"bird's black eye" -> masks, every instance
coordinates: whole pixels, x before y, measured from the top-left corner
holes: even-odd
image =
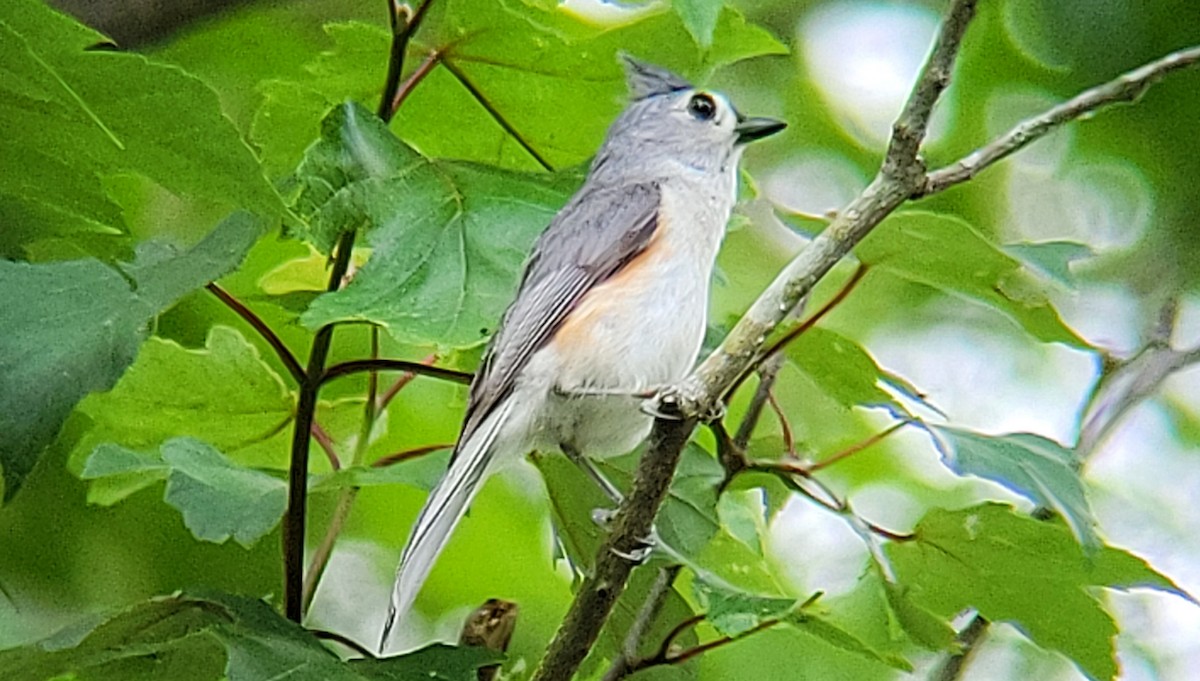
[[[711,120],[714,116],[717,108],[712,96],[702,93],[693,96],[689,101],[687,107],[689,113],[698,120],[703,121]]]

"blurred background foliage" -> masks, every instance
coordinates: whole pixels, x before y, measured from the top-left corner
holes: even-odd
[[[148,94],[129,105],[122,135],[198,135],[206,107],[218,106],[263,164],[258,180],[243,183],[254,156],[240,152],[147,170],[104,159],[64,184],[68,211],[27,199],[39,176],[54,185],[56,156],[89,153],[93,128],[69,137],[18,110],[4,175],[30,169],[31,182],[0,182],[0,253],[10,259],[46,264],[87,255],[122,263],[150,238],[183,247],[197,243],[233,208],[247,208],[311,228],[264,235],[221,284],[272,326],[299,357],[307,355],[315,327],[334,319],[383,323],[380,354],[471,370],[530,241],[570,192],[623,100],[618,48],[730,94],[741,111],[789,120],[787,133],[746,152],[744,198],[723,250],[712,309],[715,328],[730,325],[813,233],[868,182],[938,23],[942,2],[730,1],[711,22],[655,4],[614,6],[589,0],[439,0],[409,50],[410,71],[435,48],[444,58],[412,92],[389,127],[401,141],[393,162],[421,166],[400,181],[347,177],[362,199],[345,207],[312,192],[340,169],[346,122],[324,117],[348,98],[374,110],[387,64],[386,3],[340,0],[165,3],[128,15],[119,3],[58,2],[149,60]],[[1030,432],[1071,447],[1104,359],[1135,353],[1167,300],[1179,303],[1173,342],[1187,348],[1200,341],[1200,194],[1199,73],[1183,73],[1156,86],[1139,101],[1064,127],[969,183],[908,207],[927,213],[894,218],[858,252],[863,262],[887,248],[885,230],[955,218],[1038,273],[1035,291],[1005,290],[990,303],[976,284],[939,279],[937,267],[953,268],[960,244],[935,240],[908,265],[885,257],[821,326],[838,337],[812,337],[794,348],[775,392],[800,452],[818,460],[878,432],[891,421],[876,395],[843,388],[862,368],[821,370],[831,347],[864,347],[886,397],[929,417],[933,412],[903,395],[912,385],[953,424],[989,433]],[[175,434],[196,436],[257,471],[286,470],[292,394],[285,365],[230,309],[201,289],[153,318],[152,336],[116,390],[84,398],[17,494],[0,512],[0,648],[31,643],[82,617],[182,589],[206,588],[278,600],[280,585],[278,528],[242,543],[196,541],[197,527],[162,500],[167,468],[108,476],[85,472],[96,446],[109,441],[145,453]],[[925,147],[931,168],[954,161],[1026,116],[1168,52],[1200,42],[1200,6],[1189,0],[997,0],[983,3]],[[1200,519],[1190,509],[1200,486],[1200,375],[1185,369],[1139,406],[1087,463],[1087,488],[1103,540],[1131,550],[1192,594],[1200,593]],[[401,644],[406,649],[432,637],[453,638],[470,609],[494,595],[518,601],[522,610],[510,653],[518,678],[535,664],[571,598],[571,570],[556,561],[544,486],[527,466],[490,482],[440,561],[418,603],[423,619]],[[399,547],[445,452],[404,464],[359,492],[307,622],[368,643],[376,637]],[[958,509],[989,499],[1033,509],[1032,501],[994,483],[947,471],[925,433],[908,429],[822,472],[824,480],[869,520],[898,532],[910,532],[930,509]],[[801,598],[821,590],[847,622],[871,619],[867,547],[840,518],[770,485],[764,515],[759,555],[777,592]],[[317,415],[344,457],[362,463],[418,447],[453,442],[466,394],[459,386],[420,378],[403,389],[362,444],[360,418],[367,379],[357,376],[329,383]],[[647,678],[790,679],[905,678],[889,664],[837,648],[799,628],[772,629]],[[1103,596],[1118,621],[1122,679],[1187,679],[1200,662],[1200,613],[1181,597],[1141,591]],[[994,627],[963,679],[1106,677],[1107,670],[1033,646],[1028,625]],[[372,228],[360,245],[361,280],[309,307],[325,285],[325,256],[348,211],[366,212]],[[439,240],[455,219],[474,233],[505,225],[464,248],[492,267],[474,280]],[[333,516],[342,482],[313,487],[309,543],[316,546]],[[372,344],[367,324],[345,324],[337,332],[332,362],[366,357]],[[432,313],[460,288],[482,302],[452,331]],[[752,454],[777,458],[786,433],[769,414],[749,446]],[[938,656],[908,640],[893,649],[926,675]],[[410,263],[416,232],[445,264]],[[472,95],[478,90],[526,140],[524,147]],[[116,112],[138,82],[107,82]],[[733,547],[691,556],[706,564],[734,561]],[[827,300],[851,272],[846,265],[816,291]],[[1030,322],[1029,301],[1047,301],[1057,312]],[[467,195],[454,217],[436,217],[438,205]],[[1057,249],[1021,252],[1021,243],[1063,242]],[[33,156],[17,135],[56,152]],[[696,594],[680,585],[680,607],[695,607]],[[310,145],[320,137],[333,146],[332,161]],[[552,482],[572,473],[538,462]],[[314,453],[313,475],[329,473],[325,459]],[[730,412],[739,415],[750,391],[743,389]],[[586,557],[587,536],[566,552]],[[884,631],[871,644],[895,645]]]

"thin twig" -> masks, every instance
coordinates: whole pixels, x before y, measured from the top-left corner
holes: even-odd
[[[829,313],[839,305],[844,302],[866,275],[869,266],[860,264],[847,281],[832,298],[828,301],[812,315],[787,333],[762,352],[757,360],[753,361],[749,371],[740,376],[726,394],[731,396],[753,372],[753,368],[780,354],[783,349],[817,324]]]
[[[320,328],[315,335],[305,375],[306,379],[300,386],[289,468],[288,504],[283,523],[282,542],[284,557],[284,605],[286,617],[298,623],[303,620],[303,583],[308,469],[311,434],[323,372],[332,341],[334,325],[330,324]],[[339,287],[350,263],[356,232],[352,230],[343,233],[337,243],[328,287],[331,292]]]
[[[415,372],[406,372],[396,379],[389,388],[378,400],[378,410],[383,412],[401,390],[405,387],[417,376]],[[419,362],[425,366],[431,366],[437,359],[437,353],[432,353]]]
[[[393,112],[397,111],[406,99],[420,82],[431,72],[441,59],[441,52],[437,50],[432,50],[407,79],[400,85],[393,98],[391,107]]]
[[[678,564],[661,568],[633,624],[625,637],[622,649],[603,677],[601,681],[619,681],[634,671],[633,666],[638,659],[637,649],[672,591],[672,586],[681,569]]]
[[[655,654],[651,659],[664,660],[669,659],[672,646],[677,638],[686,631],[694,627],[705,620],[707,614],[696,614],[684,620],[675,626],[664,638],[659,648]]]
[[[783,621],[779,619],[768,619],[754,627],[736,636],[723,636],[713,641],[699,645],[674,655],[669,656],[662,662],[665,664],[680,665],[697,656],[737,641],[772,627]]]
[[[406,6],[398,4],[395,0],[388,0],[389,12],[389,21],[392,32],[392,37],[387,72],[377,111],[380,118],[387,123],[391,120],[400,104],[397,98],[407,47],[412,36],[419,27],[434,0],[425,0],[410,17],[406,11]]]
[[[441,63],[460,83],[504,130],[540,165],[549,172],[553,172],[554,168],[530,144],[469,79],[451,59],[443,59]]]
[[[321,425],[314,420],[311,427],[311,432],[313,437],[318,443],[326,455],[333,470],[340,470],[341,466],[340,458],[337,454],[335,445],[330,435],[324,429]]]
[[[290,374],[298,384],[305,382],[305,373],[298,360],[282,340],[269,325],[256,314],[215,282],[210,282],[205,288],[212,293],[223,303],[241,317],[269,344]]]
[[[473,378],[472,374],[455,370],[432,366],[419,362],[382,358],[373,359],[353,360],[332,365],[325,370],[320,378],[322,383],[341,377],[357,373],[373,371],[397,371],[411,373],[423,376],[427,376],[461,384],[469,384]]]
[[[909,421],[901,421],[884,430],[846,448],[820,461],[807,465],[804,469],[810,474],[816,472],[850,457],[878,443],[910,423]]]
[[[381,468],[424,456],[431,453],[442,450],[451,449],[455,446],[451,443],[443,443],[424,446],[398,452],[382,457],[374,461],[371,465],[372,467]]]
[[[758,370],[759,381],[754,393],[739,424],[738,429],[733,438],[733,444],[740,450],[745,450],[751,439],[759,421],[764,407],[772,402],[772,388],[785,360],[784,356],[780,354],[767,359],[759,365]]]
[[[1053,129],[1108,105],[1135,101],[1152,85],[1167,74],[1193,66],[1200,62],[1200,45],[1174,52],[1158,60],[1134,69],[1115,79],[1086,91],[1067,101],[1041,114],[1022,121],[1011,129],[959,161],[929,174],[919,195],[931,195],[971,179],[981,171],[1040,138]]]
[[[314,551],[303,583],[302,598],[304,611],[308,611],[328,564],[337,541],[349,517],[358,492],[357,488],[352,487],[343,490],[338,499],[328,527],[320,542]]]
[[[311,435],[320,388],[331,376],[326,375],[325,366],[332,341],[334,325],[330,324],[319,329],[314,338],[307,369],[300,387],[289,471],[288,504],[283,523],[282,539],[284,558],[284,607],[286,616],[297,623],[302,621],[306,605],[310,602],[338,532],[327,532],[328,550],[305,585],[303,560],[305,548],[308,466]],[[425,0],[412,16],[393,0],[388,0],[389,20],[393,35],[386,77],[377,112],[382,121],[389,122],[396,111],[391,105],[396,96],[408,43],[434,0]],[[349,269],[357,230],[349,229],[340,236],[334,251],[334,260],[327,289],[332,292],[343,286]],[[377,384],[373,376],[369,381],[369,394],[365,405],[363,431],[368,438],[375,416]],[[347,516],[355,496],[349,492],[340,497],[339,509],[343,508]],[[366,447],[365,437],[360,437],[353,463],[357,463]],[[369,364],[365,370],[373,373],[379,369]],[[381,361],[373,357],[369,362]]]
[[[787,416],[775,395],[773,391],[768,391],[768,402],[776,416],[780,426],[785,449],[785,456],[792,458],[796,458],[797,454],[795,438],[791,424]]]

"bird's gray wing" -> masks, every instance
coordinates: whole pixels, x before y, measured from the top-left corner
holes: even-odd
[[[472,384],[460,442],[466,441],[483,420],[511,391],[518,375],[533,354],[548,342],[587,292],[614,275],[646,248],[657,228],[661,191],[655,182],[583,189],[562,209],[539,239],[526,266],[516,298],[504,315]]]

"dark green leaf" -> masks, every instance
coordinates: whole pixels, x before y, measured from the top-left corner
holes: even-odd
[[[394,137],[374,115],[350,103],[334,110],[324,122],[325,138],[311,149],[297,175],[303,188],[296,209],[309,220],[308,236],[326,248],[340,231],[370,226],[371,258],[345,289],[319,297],[301,319],[313,329],[337,321],[370,321],[381,325],[400,341],[460,348],[480,342],[497,321],[515,289],[518,270],[531,245],[567,197],[568,188],[541,179],[473,166],[425,160]]]
[[[1037,339],[1087,349],[1088,344],[1064,324],[1046,296],[1022,269],[1021,264],[992,243],[965,221],[944,215],[916,212],[895,213],[854,250],[863,263],[890,271],[903,278],[984,304],[1001,312]]]
[[[411,653],[382,660],[342,661],[307,630],[281,616],[263,601],[223,594],[206,594],[202,596],[178,595],[139,603],[96,626],[82,640],[63,645],[56,637],[21,648],[0,652],[0,665],[7,681],[47,681],[64,678],[109,679],[159,679],[163,681],[260,681],[285,678],[295,681],[464,681],[475,678],[476,668],[503,660],[499,654],[482,648],[457,648],[437,644]]]
[[[997,504],[987,504],[958,511],[933,510],[919,523],[913,541],[887,544],[886,550],[900,582],[913,602],[940,616],[949,618],[969,607],[977,608],[988,620],[1012,622],[1037,645],[1066,654],[1092,679],[1112,679],[1117,673],[1114,644],[1117,626],[1093,591],[1095,587],[1119,588],[1146,587],[1183,594],[1172,582],[1129,553],[1107,545],[1088,555],[1063,526],[1016,515],[1011,508]]]
[[[947,466],[960,475],[976,475],[999,483],[1062,515],[1079,540],[1090,547],[1099,543],[1095,529],[1096,521],[1086,496],[1084,485],[1079,473],[1080,463],[1074,452],[1049,439],[1029,433],[1019,433],[991,436],[949,427],[933,426],[933,432],[945,438],[945,447],[940,437],[935,438]]]
[[[220,543],[232,538],[243,546],[250,547],[277,524],[287,506],[287,484],[282,480],[262,472],[238,466],[210,445],[192,438],[183,437],[170,440],[162,445],[161,453],[164,460],[171,468],[164,497],[166,502],[180,511],[188,528],[198,539]]]
[[[0,443],[0,464],[4,468],[5,501],[15,493],[72,408],[87,393],[109,389],[135,357],[151,319],[187,293],[223,275],[235,267],[262,232],[263,224],[247,215],[239,213],[224,222],[191,250],[175,252],[148,244],[139,250],[138,260],[127,268],[126,277],[93,259],[39,265],[0,261],[0,326],[6,330],[0,337],[0,428],[6,435]]]
[[[0,59],[7,75],[0,86],[0,125],[7,131],[0,149],[8,162],[20,162],[23,172],[0,173],[0,216],[7,225],[0,240],[0,251],[13,255],[23,242],[82,230],[119,235],[125,229],[119,209],[106,196],[100,178],[120,171],[143,174],[174,193],[221,201],[264,214],[279,214],[284,209],[278,196],[262,173],[256,158],[221,110],[215,93],[197,79],[177,69],[129,52],[87,50],[105,38],[35,0],[10,0],[0,10]]]

